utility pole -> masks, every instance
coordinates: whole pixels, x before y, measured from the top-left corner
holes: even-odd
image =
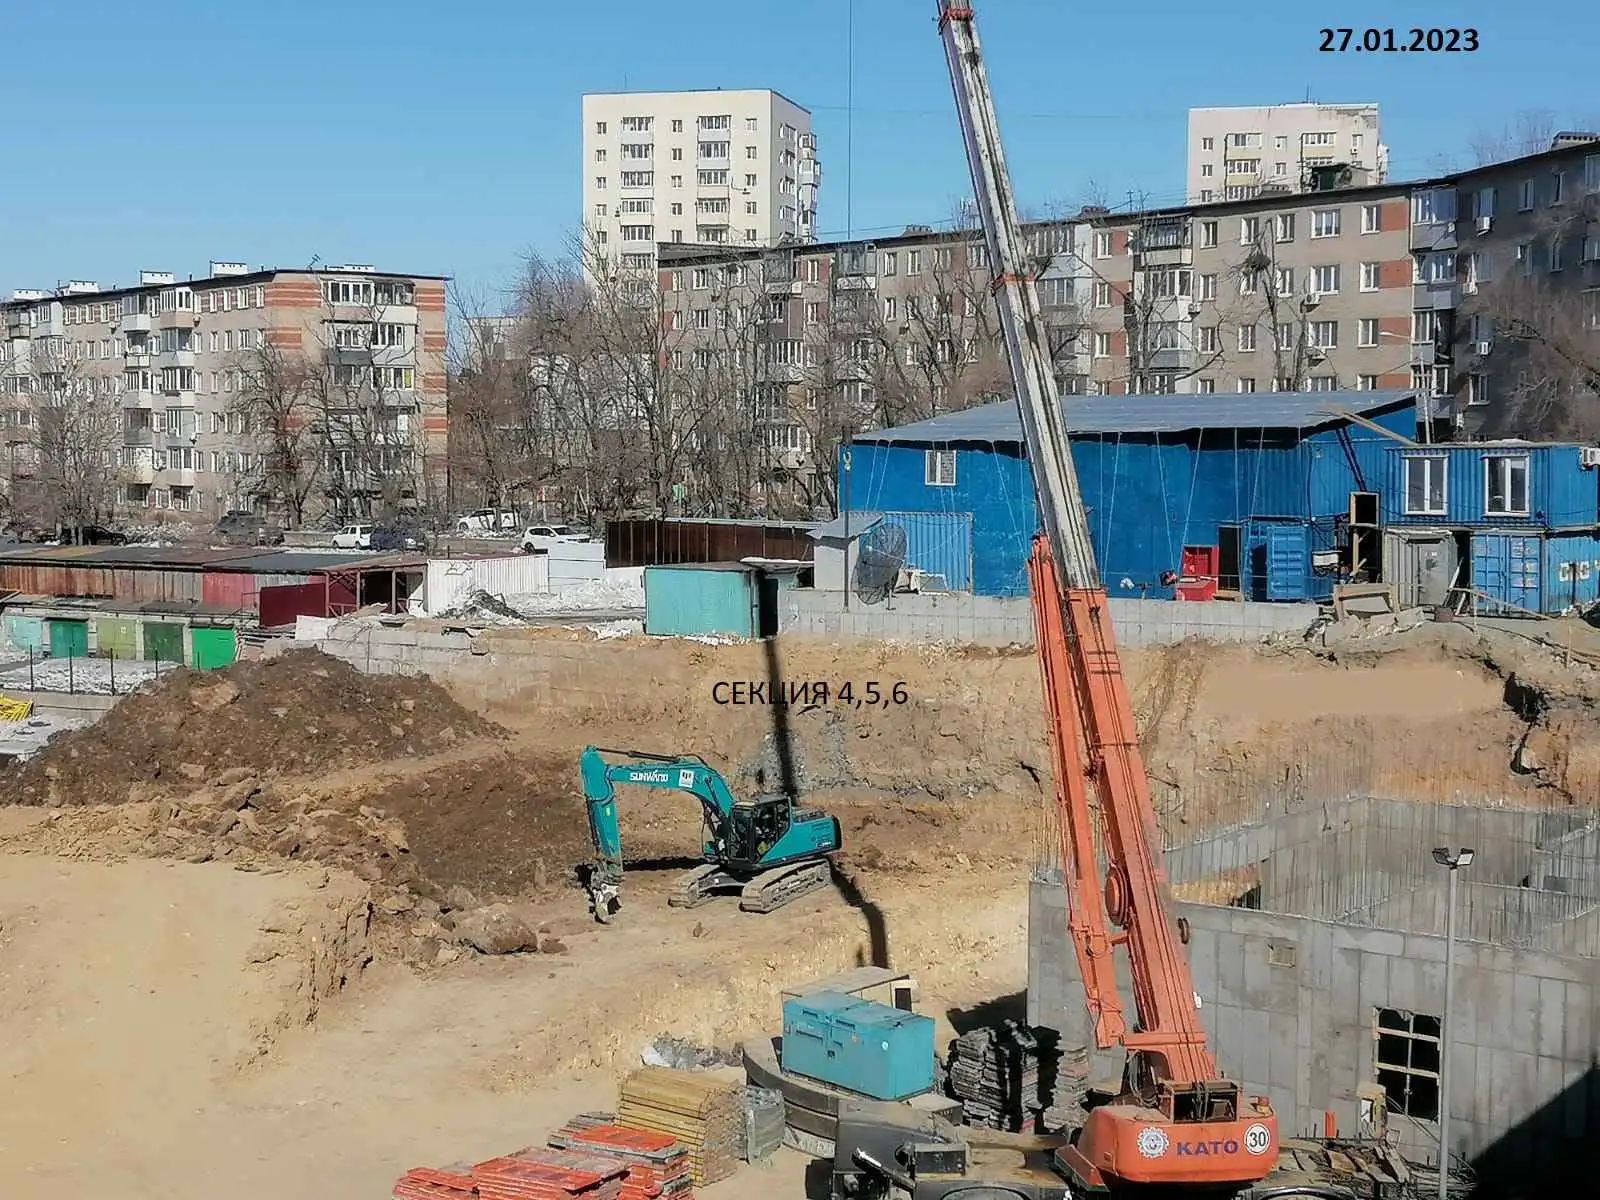
[[[851,548],[850,535],[850,480],[852,435],[848,426],[843,433],[842,473],[843,477],[841,481],[843,528],[844,562],[844,587],[843,604],[845,609],[849,609]]]
[[[1448,847],[1439,847],[1432,851],[1433,859],[1449,871],[1446,935],[1445,988],[1440,1033],[1439,1120],[1440,1149],[1439,1154],[1438,1200],[1448,1200],[1449,1175],[1450,1061],[1451,1014],[1453,993],[1458,871],[1470,865],[1474,857],[1474,849],[1462,848],[1453,853]]]

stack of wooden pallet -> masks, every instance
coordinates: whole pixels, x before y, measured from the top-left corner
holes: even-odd
[[[620,1200],[654,1200],[657,1196],[675,1200],[692,1200],[689,1153],[672,1135],[624,1128],[611,1123],[593,1121],[594,1114],[582,1114],[551,1136],[550,1143],[554,1147],[611,1158],[623,1164],[627,1171]]]
[[[630,1075],[622,1085],[617,1117],[618,1126],[668,1135],[681,1143],[688,1151],[691,1179],[695,1185],[705,1186],[731,1176],[741,1163],[744,1139],[742,1083],[717,1080],[693,1073],[665,1068],[645,1068]]]

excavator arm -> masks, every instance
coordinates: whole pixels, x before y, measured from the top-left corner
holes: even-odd
[[[734,799],[722,775],[696,756],[665,756],[630,750],[610,750],[589,746],[580,755],[580,770],[589,827],[595,853],[586,884],[598,917],[605,922],[615,913],[623,872],[620,832],[614,786],[619,783],[682,792],[694,796],[701,804],[708,841],[705,850],[708,859],[717,855]],[[625,756],[633,761],[607,762],[606,754]]]
[[[992,282],[1044,529],[1035,539],[1029,570],[1055,785],[1063,873],[1069,890],[1069,930],[1084,981],[1096,1040],[1103,1048],[1120,1044],[1128,1051],[1122,1096],[1090,1113],[1075,1142],[1061,1152],[1058,1164],[1086,1190],[1129,1184],[1249,1185],[1267,1177],[1277,1161],[1277,1122],[1266,1099],[1243,1100],[1238,1085],[1220,1077],[1200,1023],[1192,980],[1161,859],[1160,835],[1070,446],[1029,254],[1021,239],[995,111],[970,0],[937,0],[938,19],[993,276]],[[1126,951],[1133,1003],[1131,1022],[1117,983],[1113,954],[1118,945]]]

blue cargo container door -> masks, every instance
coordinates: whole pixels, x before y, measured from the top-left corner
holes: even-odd
[[[1473,589],[1479,594],[1478,601],[1487,612],[1508,605],[1535,613],[1540,612],[1540,539],[1526,535],[1486,533],[1473,535],[1471,551]]]
[[[1307,599],[1307,579],[1309,546],[1307,530],[1304,525],[1278,521],[1258,520],[1253,523],[1251,539],[1251,598],[1270,601],[1302,601]]]

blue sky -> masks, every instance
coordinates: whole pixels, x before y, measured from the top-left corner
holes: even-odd
[[[550,3],[539,0],[269,0],[253,5],[177,0],[146,7],[112,0],[0,5],[0,71],[11,117],[0,129],[0,292],[76,278],[128,283],[142,267],[201,273],[210,257],[278,266],[359,260],[395,270],[451,274],[491,306],[527,251],[558,252],[579,215],[579,97],[586,91],[771,86],[813,110],[824,168],[820,221],[824,235],[887,232],[947,218],[969,188],[930,0],[854,0],[854,181],[847,215],[848,0]],[[1475,0],[1340,3],[1339,25],[1475,26],[1481,47],[1475,54],[1319,54],[1318,16],[1278,4],[1146,0],[1136,7],[1054,0],[979,0],[976,7],[1020,200],[1027,206],[1083,202],[1097,189],[1115,203],[1181,201],[1185,110],[1194,105],[1256,104],[1306,99],[1379,102],[1396,175],[1430,174],[1450,154],[1464,163],[1473,134],[1502,127],[1520,110],[1550,110],[1565,124],[1600,118],[1593,78],[1571,68],[1600,27],[1598,11],[1584,0],[1529,0],[1514,6]]]

